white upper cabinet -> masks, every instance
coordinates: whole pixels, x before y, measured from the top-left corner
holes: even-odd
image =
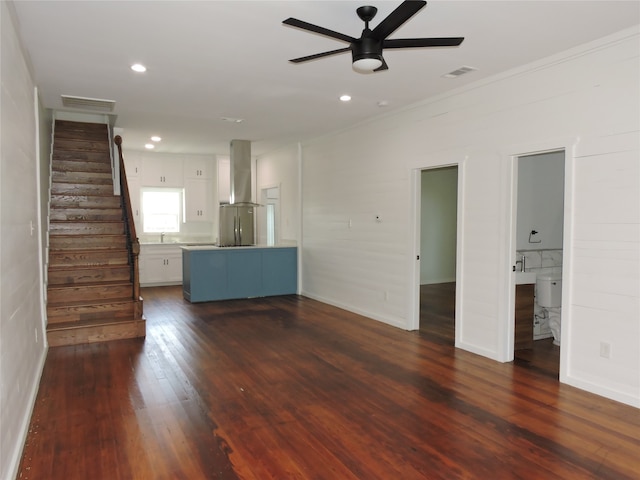
[[[128,152],[123,155],[125,165],[125,169],[127,178],[138,177],[142,170],[142,159],[141,155],[137,152]]]
[[[140,183],[138,177],[129,177],[127,173],[127,181],[131,204],[136,230],[141,231],[141,225],[140,221],[141,217],[140,204]]]
[[[183,166],[184,170],[184,179],[208,179],[212,178],[212,172],[214,161],[214,157],[193,157],[184,160]]]
[[[185,179],[184,202],[184,222],[208,222],[212,221],[214,208],[212,190],[211,179],[193,178]]]
[[[173,157],[164,157],[156,156],[149,158],[145,157],[143,161],[142,182],[142,186],[173,187],[183,187],[183,163],[181,159]]]

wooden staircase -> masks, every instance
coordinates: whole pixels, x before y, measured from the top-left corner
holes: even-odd
[[[114,196],[107,125],[57,120],[55,126],[53,152],[49,228],[49,256],[47,302],[47,338],[50,346],[71,345],[145,336],[145,320],[142,314],[142,298],[135,294],[139,288],[132,250],[132,242],[138,239],[128,239],[125,196]]]

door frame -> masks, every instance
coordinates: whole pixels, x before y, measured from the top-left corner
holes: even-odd
[[[518,158],[540,154],[564,151],[564,197],[563,220],[563,257],[562,268],[563,272],[561,341],[560,362],[560,382],[566,382],[568,370],[567,361],[569,355],[572,324],[572,310],[571,306],[573,241],[574,236],[573,225],[573,176],[578,138],[564,138],[549,141],[515,146],[509,149],[504,155],[508,160],[509,175],[511,180],[510,191],[510,204],[507,230],[508,234],[505,264],[510,266],[508,273],[509,281],[509,287],[504,298],[504,306],[508,314],[502,331],[506,335],[503,344],[503,357],[507,363],[514,360],[515,308],[515,273],[513,269],[516,251],[518,164]]]
[[[411,194],[410,215],[413,220],[410,224],[413,231],[408,235],[410,256],[409,257],[409,267],[410,277],[408,303],[408,330],[418,330],[420,326],[420,275],[421,225],[421,199],[422,195],[421,176],[423,171],[451,167],[457,167],[457,194],[456,225],[456,293],[455,306],[456,310],[455,321],[455,346],[459,343],[460,307],[462,288],[460,280],[462,269],[462,238],[463,226],[462,219],[464,163],[467,157],[457,162],[451,162],[420,167],[411,169]]]

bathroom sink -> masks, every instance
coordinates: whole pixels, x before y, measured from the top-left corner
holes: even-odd
[[[536,282],[536,272],[516,272],[516,285],[525,284],[535,284]]]

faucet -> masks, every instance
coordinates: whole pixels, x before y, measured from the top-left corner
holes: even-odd
[[[520,272],[525,272],[526,264],[526,257],[523,253],[523,255],[521,255],[520,260],[517,260],[515,265],[520,264]]]
[[[160,235],[161,243],[164,243],[165,232],[161,232]]]

